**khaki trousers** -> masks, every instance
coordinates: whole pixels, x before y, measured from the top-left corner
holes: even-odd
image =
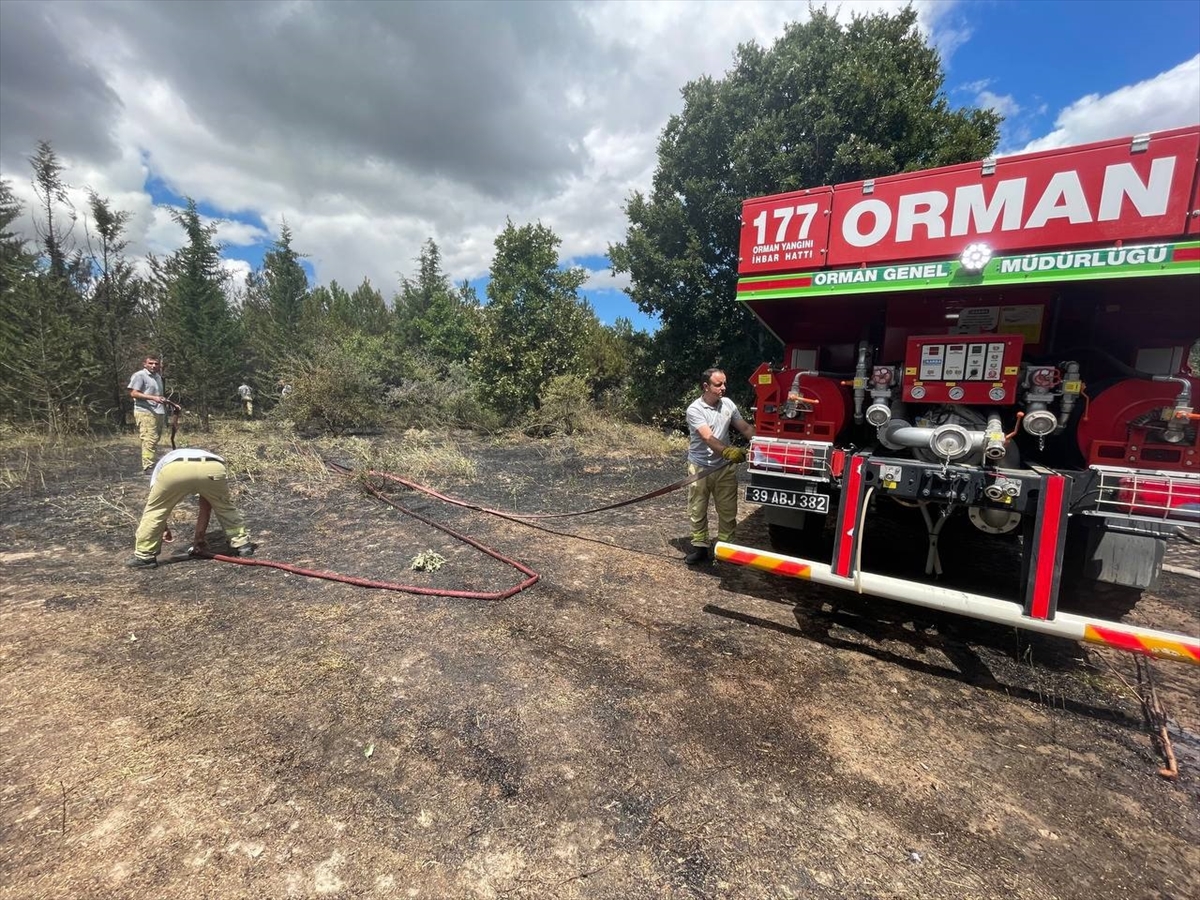
[[[231,500],[225,464],[212,460],[197,461],[182,459],[169,462],[161,468],[148,497],[136,535],[135,554],[142,558],[155,558],[161,549],[162,537],[172,510],[185,497],[196,494],[208,501],[220,523],[232,547],[238,548],[251,542],[243,515],[234,505]]]
[[[691,527],[691,543],[698,546],[707,546],[709,542],[708,509],[710,496],[716,508],[718,520],[718,531],[717,536],[719,541],[731,541],[735,534],[737,511],[737,466],[730,465],[688,485],[688,509]],[[708,468],[688,462],[688,474],[694,475]]]
[[[162,436],[164,426],[165,416],[142,410],[134,410],[134,417],[138,430],[141,442],[141,460],[143,469],[148,466],[152,467],[156,460],[156,448]]]

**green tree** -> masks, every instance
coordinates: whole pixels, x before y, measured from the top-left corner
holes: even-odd
[[[464,281],[447,292],[438,294],[434,297],[426,314],[419,322],[419,333],[421,342],[426,351],[442,371],[465,364],[470,360],[478,346],[481,324],[481,307],[475,290],[468,282]]]
[[[186,208],[172,213],[174,219],[187,234],[187,242],[162,266],[161,305],[161,334],[165,349],[164,369],[186,399],[189,406],[199,414],[202,428],[207,428],[212,411],[231,395],[242,377],[239,356],[239,328],[225,292],[226,278],[220,264],[220,249],[214,242],[215,226],[202,224],[194,199],[188,198]]]
[[[588,326],[588,334],[583,353],[592,399],[609,412],[631,417],[636,413],[629,401],[631,384],[634,375],[642,366],[652,340],[648,333],[635,331],[629,318],[618,318],[613,326],[606,326],[594,317]]]
[[[917,29],[917,12],[910,7],[893,14],[857,15],[845,26],[823,9],[813,10],[809,22],[791,24],[769,50],[751,42],[738,47],[734,66],[723,79],[702,78],[684,85],[684,110],[670,119],[659,140],[658,163],[649,197],[635,191],[626,204],[629,225],[625,241],[608,248],[613,271],[632,275],[631,296],[641,310],[661,317],[651,356],[659,365],[636,380],[644,406],[660,411],[694,388],[698,372],[713,363],[726,367],[733,383],[777,352],[772,341],[735,299],[741,202],[746,198],[982,158],[996,148],[1000,116],[989,110],[951,109],[943,92],[944,77],[939,56]]]
[[[284,345],[290,347],[298,343],[300,319],[305,297],[308,291],[307,275],[300,263],[301,256],[291,247],[292,233],[289,227],[283,222],[279,236],[264,256],[263,273],[271,315]]]
[[[119,424],[124,422],[126,409],[132,407],[126,388],[129,357],[137,354],[133,339],[139,287],[132,265],[124,255],[128,242],[124,234],[130,213],[113,209],[109,200],[89,190],[89,206],[95,237],[88,240],[91,277],[87,318],[90,324],[99,369],[96,393]]]
[[[338,320],[347,329],[358,331],[366,335],[381,337],[387,334],[390,322],[390,314],[382,293],[372,285],[369,279],[364,277],[359,286],[343,300],[339,297],[335,298],[334,309]]]
[[[74,215],[60,161],[49,143],[42,141],[30,162],[33,169],[32,184],[39,203],[34,222],[38,249],[33,268],[11,283],[6,300],[5,351],[2,356],[5,404],[16,421],[36,422],[52,435],[87,426],[90,396],[98,368],[80,290],[87,279],[87,264],[71,242]],[[9,213],[17,209],[9,194]]]
[[[440,249],[431,238],[423,244],[418,261],[418,271],[415,278],[403,278],[394,306],[394,335],[397,348],[402,354],[417,352],[443,373],[469,359],[476,344],[479,325],[479,303],[476,295],[466,282],[455,288],[442,268]]]
[[[37,274],[35,266],[36,256],[28,247],[26,240],[9,227],[21,216],[22,207],[9,181],[0,178],[0,413],[7,422],[18,422],[28,418],[28,386],[21,377],[24,338],[28,330],[27,318],[30,287]]]
[[[51,275],[60,278],[68,277],[68,244],[75,220],[75,213],[68,195],[69,187],[63,177],[64,167],[49,142],[39,141],[37,151],[28,159],[33,169],[33,185],[39,201],[41,219],[34,224],[41,246],[46,268]],[[63,226],[61,210],[66,210],[66,217],[69,225]]]
[[[286,222],[281,225],[280,235],[264,255],[262,268],[248,277],[246,294],[242,308],[241,321],[254,368],[265,371],[274,369],[283,358],[311,342],[312,335],[303,329],[309,285],[306,274],[300,261],[303,257],[292,248],[292,233]]]
[[[472,359],[472,368],[485,402],[511,422],[535,408],[545,385],[557,375],[584,374],[585,364],[582,356],[592,312],[576,293],[588,277],[584,268],[560,268],[558,250],[561,241],[551,230],[539,223],[516,227],[510,220],[495,242],[496,251],[487,288],[488,304],[482,308],[479,344]]]
[[[394,303],[395,323],[395,337],[401,350],[418,349],[422,342],[422,326],[437,298],[451,292],[451,282],[442,269],[440,249],[432,239],[427,239],[423,245],[417,260],[418,270],[415,278],[403,277]]]

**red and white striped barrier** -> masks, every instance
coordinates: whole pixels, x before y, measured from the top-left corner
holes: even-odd
[[[849,578],[835,574],[830,565],[727,543],[718,542],[714,550],[716,560],[758,569],[778,575],[808,580],[821,584],[949,612],[987,621],[1073,640],[1093,643],[1163,659],[1200,665],[1200,636],[1177,634],[1057,611],[1052,618],[1035,618],[1025,615],[1022,604],[987,596],[860,571]]]

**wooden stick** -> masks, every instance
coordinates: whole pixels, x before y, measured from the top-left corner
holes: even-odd
[[[1158,743],[1167,763],[1166,768],[1160,768],[1158,774],[1163,777],[1173,780],[1177,779],[1179,774],[1178,765],[1167,730],[1167,715],[1157,695],[1155,684],[1148,660],[1146,664],[1152,709],[1158,726]]]

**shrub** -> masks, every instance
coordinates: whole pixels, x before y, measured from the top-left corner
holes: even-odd
[[[333,434],[342,434],[348,431],[378,427],[382,423],[384,387],[378,373],[384,350],[382,339],[356,335],[351,338],[321,342],[314,348],[311,358],[290,360],[282,379],[292,385],[292,391],[276,408],[275,415],[285,417],[304,429]]]
[[[581,376],[574,374],[557,375],[548,381],[538,399],[537,408],[527,415],[524,429],[526,433],[546,436],[556,434],[573,434],[579,432],[595,430],[599,424],[600,418],[591,402],[590,393],[587,381]]]
[[[419,354],[410,354],[405,358],[404,375],[386,394],[386,402],[398,425],[408,428],[455,427],[484,432],[493,432],[501,426],[501,416],[485,405],[469,372],[462,366],[446,369],[436,361]]]

